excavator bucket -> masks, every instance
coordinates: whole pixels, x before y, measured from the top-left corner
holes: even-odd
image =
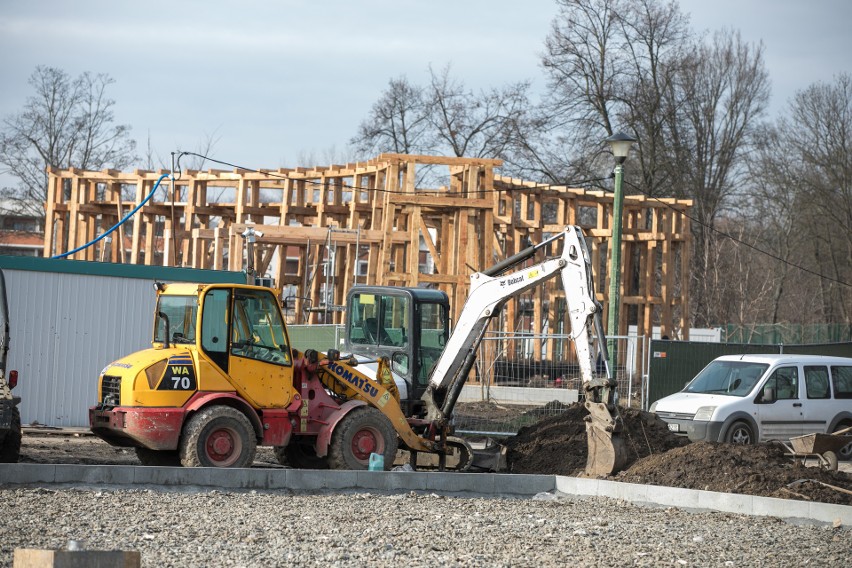
[[[585,405],[590,414],[586,418],[586,425],[588,448],[588,455],[585,471],[586,475],[593,477],[607,476],[616,473],[626,465],[627,460],[626,447],[620,433],[620,426],[609,411],[606,404],[586,401]]]

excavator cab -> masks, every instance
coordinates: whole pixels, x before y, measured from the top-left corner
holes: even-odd
[[[427,387],[431,368],[440,356],[450,334],[449,315],[449,300],[445,292],[420,288],[360,286],[351,289],[347,297],[345,351],[369,359],[386,357],[390,360],[393,373],[403,380],[405,389],[400,389],[403,410],[407,416],[415,416],[421,413],[423,406],[421,398]]]

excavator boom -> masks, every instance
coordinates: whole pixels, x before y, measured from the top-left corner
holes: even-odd
[[[597,476],[611,474],[621,468],[625,460],[623,443],[620,437],[621,422],[617,409],[616,384],[607,366],[604,378],[594,374],[595,346],[601,359],[607,361],[606,344],[601,321],[601,307],[596,299],[589,254],[581,228],[569,225],[564,231],[537,245],[532,246],[484,271],[472,274],[470,292],[454,330],[429,379],[429,386],[423,397],[427,410],[427,418],[439,423],[448,422],[463,385],[475,361],[476,352],[490,320],[498,315],[506,302],[533,287],[544,283],[557,275],[561,275],[585,396],[585,405],[589,412],[587,419],[587,435],[589,446],[589,456],[586,469],[587,474]],[[537,265],[506,274],[506,270],[517,267],[550,243],[562,240],[562,254]]]

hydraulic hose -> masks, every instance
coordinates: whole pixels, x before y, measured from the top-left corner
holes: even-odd
[[[112,233],[121,225],[128,220],[151,199],[157,190],[162,180],[170,176],[172,174],[162,174],[149,194],[133,209],[112,227],[91,241],[72,250],[64,253],[53,256],[50,258],[57,259],[65,258],[89,247],[93,245]]]

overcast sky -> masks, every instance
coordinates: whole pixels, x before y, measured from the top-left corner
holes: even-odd
[[[117,122],[129,124],[143,156],[149,137],[154,151],[166,161],[171,150],[196,150],[205,139],[215,138],[214,157],[251,168],[325,164],[333,148],[336,160],[346,156],[346,145],[390,78],[404,74],[414,83],[426,83],[430,64],[437,70],[451,63],[453,75],[475,89],[528,79],[540,90],[544,82],[539,63],[543,42],[557,10],[554,0],[432,0],[428,1],[382,0],[246,0],[227,2],[216,0],[149,0],[142,2],[87,0],[0,0],[0,117],[18,111],[31,91],[26,81],[37,64],[58,67],[75,76],[84,71],[108,73],[116,80],[110,90]],[[852,72],[852,0],[679,0],[683,11],[690,14],[693,30],[739,29],[748,42],[764,41],[773,92],[771,111],[778,114],[795,92],[817,81],[831,82],[837,73]],[[299,163],[300,158],[313,154],[318,164]]]

